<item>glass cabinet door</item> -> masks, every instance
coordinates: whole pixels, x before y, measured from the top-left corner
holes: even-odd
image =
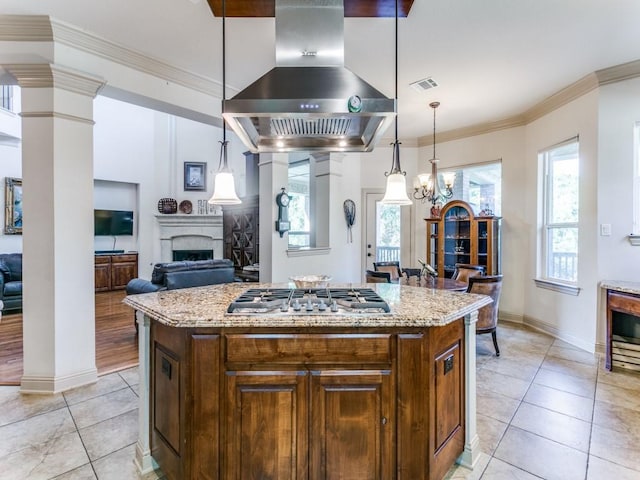
[[[469,212],[464,207],[458,206],[454,206],[445,212],[444,221],[444,271],[445,277],[450,278],[453,274],[456,263],[471,263],[471,256],[472,252],[471,245],[471,217]]]
[[[485,220],[479,220],[476,222],[477,228],[477,250],[478,248],[477,257],[477,261],[479,265],[484,265],[486,268],[488,265],[488,258],[489,250],[488,246],[489,226],[489,222]]]

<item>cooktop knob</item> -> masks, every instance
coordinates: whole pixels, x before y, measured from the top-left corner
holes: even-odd
[[[309,300],[308,298],[306,305],[306,311],[313,311],[313,305],[310,298]]]
[[[294,311],[299,311],[301,310],[301,306],[298,299],[295,299],[293,304],[292,306]]]
[[[318,310],[321,311],[325,311],[327,307],[323,299],[321,299],[318,305]]]
[[[333,300],[330,308],[331,312],[338,312],[338,306],[336,301],[334,300]]]
[[[286,312],[290,309],[289,308],[288,304],[286,300],[283,300],[280,308],[281,312]]]

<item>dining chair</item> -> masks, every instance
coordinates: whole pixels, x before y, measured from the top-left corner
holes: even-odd
[[[380,272],[387,272],[390,274],[392,282],[398,282],[402,274],[400,267],[400,263],[397,261],[384,261],[382,262],[374,262],[373,265],[375,271]]]
[[[413,276],[419,279],[421,276],[422,271],[421,268],[402,268],[401,270],[404,276],[408,277],[406,278],[408,279]]]
[[[478,319],[476,325],[476,334],[480,334],[491,333],[494,346],[496,352],[496,356],[500,356],[496,333],[498,318],[499,303],[502,286],[502,275],[497,275],[493,276],[475,276],[468,279],[469,283],[467,289],[467,293],[482,294],[491,297],[493,301],[490,305],[486,305],[478,310]]]
[[[366,283],[391,283],[391,273],[384,271],[376,271],[366,270]]]
[[[486,267],[483,265],[466,264],[460,263],[456,263],[454,272],[451,278],[463,282],[468,283],[469,278],[477,276],[484,276],[486,272]]]

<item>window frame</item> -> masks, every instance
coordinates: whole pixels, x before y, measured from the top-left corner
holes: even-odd
[[[633,216],[632,231],[630,236],[630,240],[634,237],[640,238],[640,121],[636,121],[634,125],[633,157]]]
[[[539,206],[540,229],[538,239],[538,271],[534,282],[538,287],[575,295],[579,295],[579,249],[580,227],[580,182],[579,178],[580,160],[580,148],[579,137],[576,136],[553,145],[538,152],[538,157],[540,176],[539,180],[541,184]],[[578,159],[578,179],[576,204],[578,209],[576,221],[561,221],[553,222],[550,218],[553,211],[553,190],[552,186],[553,178],[551,173],[552,161],[560,161],[561,159],[552,160],[552,152],[571,144],[576,144]],[[551,276],[549,269],[550,261],[550,243],[552,239],[552,233],[561,229],[576,229],[576,254],[575,281]]]

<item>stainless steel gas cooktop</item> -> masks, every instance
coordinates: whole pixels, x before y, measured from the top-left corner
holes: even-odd
[[[371,288],[319,288],[305,289],[273,288],[254,288],[247,290],[232,302],[227,309],[227,313],[234,314],[262,314],[267,313],[301,315],[321,315],[379,313],[390,313],[390,306]]]

